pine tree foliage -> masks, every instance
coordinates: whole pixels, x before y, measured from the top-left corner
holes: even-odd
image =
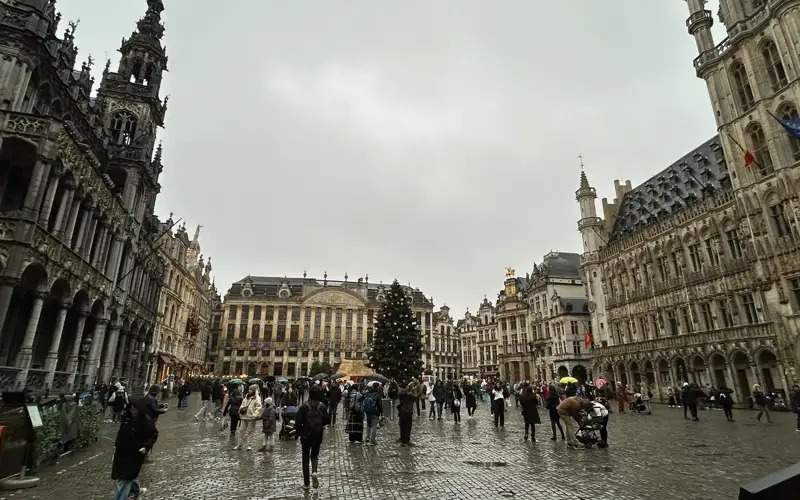
[[[385,296],[386,299],[378,313],[375,328],[375,332],[371,349],[369,353],[370,365],[375,371],[389,378],[402,382],[408,381],[412,378],[421,376],[422,370],[422,344],[419,326],[416,321],[411,308],[412,298],[407,295],[396,279]]]

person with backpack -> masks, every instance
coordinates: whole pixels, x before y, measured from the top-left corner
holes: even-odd
[[[318,386],[312,386],[309,392],[309,400],[299,408],[295,422],[296,431],[301,440],[302,450],[301,454],[304,490],[308,490],[312,481],[315,489],[319,488],[318,471],[318,459],[323,436],[324,427],[330,423],[330,417],[326,405],[320,402],[321,391]],[[309,478],[309,461],[311,466],[311,482]]]
[[[381,394],[376,383],[369,385],[369,389],[364,399],[363,407],[367,420],[367,437],[365,444],[373,446],[377,444],[376,440],[379,421],[382,414]]]
[[[116,390],[112,393],[108,401],[109,405],[112,407],[113,413],[112,422],[116,423],[120,421],[124,410],[128,407],[129,401],[127,393],[124,387],[120,382],[116,382],[115,387]]]
[[[442,421],[442,412],[447,396],[447,390],[441,380],[437,380],[436,384],[434,386],[433,391],[433,395],[435,399],[436,407],[437,419]]]
[[[363,409],[364,397],[354,384],[350,392],[350,408],[349,417],[346,430],[350,441],[360,443],[363,441],[363,429],[364,411]]]
[[[338,382],[333,382],[330,388],[328,393],[329,401],[329,411],[331,418],[331,425],[335,425],[338,409],[339,404],[342,397],[342,392]]]
[[[230,389],[227,400],[222,413],[230,416],[230,434],[232,440],[235,437],[240,418],[239,417],[239,412],[243,399],[243,398],[238,386],[235,386]]]

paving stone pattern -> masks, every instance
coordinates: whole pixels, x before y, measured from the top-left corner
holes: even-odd
[[[609,428],[611,445],[608,449],[568,450],[563,441],[551,442],[549,423],[537,427],[537,443],[524,442],[521,419],[515,408],[508,409],[505,431],[495,431],[485,402],[480,404],[475,417],[456,425],[451,420],[431,421],[424,417],[415,420],[411,438],[418,446],[404,449],[397,445],[398,427],[393,421],[380,431],[378,447],[349,444],[341,422],[325,436],[321,456],[321,488],[304,497],[302,489],[299,442],[279,442],[274,452],[232,451],[227,432],[219,432],[215,423],[193,423],[192,410],[172,409],[159,420],[160,435],[153,464],[146,464],[141,477],[147,499],[304,499],[492,499],[496,498],[577,499],[736,499],[739,484],[800,461],[800,432],[794,432],[794,414],[774,414],[774,424],[756,423],[753,411],[737,411],[735,424],[726,422],[720,411],[700,412],[701,422],[684,421],[682,411],[657,405],[653,416],[612,413]],[[41,471],[42,484],[35,489],[12,493],[0,492],[0,500],[42,499],[81,500],[113,498],[110,474],[115,426],[105,423],[99,444],[63,459],[61,463]],[[547,422],[546,412],[540,411],[543,422]],[[200,403],[193,399],[192,409]]]

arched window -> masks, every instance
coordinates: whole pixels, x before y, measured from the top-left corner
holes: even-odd
[[[784,67],[780,58],[776,44],[772,40],[768,40],[761,44],[760,49],[772,87],[772,90],[776,91],[781,88],[787,85],[788,81]]]
[[[31,112],[34,114],[45,115],[49,113],[52,98],[49,85],[43,84],[37,91],[33,107]]]
[[[772,158],[766,141],[764,132],[761,126],[757,123],[753,123],[747,130],[751,150],[756,159],[756,166],[761,175],[767,175],[774,170]]]
[[[795,106],[791,104],[785,104],[779,111],[778,116],[783,120],[797,120],[800,116]],[[794,160],[800,160],[800,140],[789,134],[785,134],[789,142],[791,152]]]
[[[115,144],[124,145],[130,145],[132,142],[136,132],[137,124],[137,119],[132,113],[125,111],[121,111],[114,114],[111,121],[110,128],[112,139]]]
[[[740,62],[735,62],[731,67],[730,71],[733,89],[736,94],[738,102],[742,109],[742,111],[749,109],[754,105],[754,97],[750,83],[744,65]]]

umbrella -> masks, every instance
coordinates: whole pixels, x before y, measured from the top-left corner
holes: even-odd
[[[264,377],[264,381],[269,382],[273,382],[275,381],[275,377],[270,375],[271,376],[268,376]]]
[[[247,382],[249,386],[250,385],[255,384],[261,386],[263,383],[264,382],[260,379],[256,378],[252,378]]]
[[[560,384],[573,384],[578,382],[577,378],[572,377],[568,376],[567,377],[563,377],[559,380]]]
[[[337,372],[329,377],[330,379],[335,380],[346,377],[346,374],[339,372]]]
[[[319,381],[328,379],[330,376],[329,374],[325,373],[318,373],[312,377],[314,381],[315,380],[319,380]]]
[[[311,378],[306,376],[302,376],[295,379],[298,381],[302,381],[311,380]]]
[[[282,377],[276,377],[276,382],[281,383],[288,383],[288,379],[285,377],[280,376]]]
[[[390,381],[388,378],[380,374],[374,374],[363,377],[363,380],[370,381],[375,381],[379,382],[383,384],[389,383]]]

